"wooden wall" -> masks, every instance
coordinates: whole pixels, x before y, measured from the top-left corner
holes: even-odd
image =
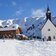
[[[0,31],[0,38],[15,38],[16,36],[16,34],[20,34],[21,33],[21,29],[19,28],[15,30],[10,30],[4,31]]]

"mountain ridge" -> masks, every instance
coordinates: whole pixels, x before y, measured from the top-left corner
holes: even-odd
[[[44,24],[46,19],[44,18],[46,17],[42,17],[38,18],[39,17],[33,18],[26,17],[22,19],[12,19],[4,20],[0,20],[0,26],[4,26],[9,25],[7,26],[15,24],[16,25],[17,24],[21,27],[23,34],[24,34],[29,37],[34,37],[32,36],[37,37],[41,37],[41,28],[42,28]],[[52,21],[54,25],[55,24],[56,26],[56,17],[52,17]]]

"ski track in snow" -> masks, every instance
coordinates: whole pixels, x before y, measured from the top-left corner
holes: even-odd
[[[24,41],[16,40],[0,40],[0,56],[56,56],[56,42],[54,41],[46,42],[48,41],[42,42],[44,41],[32,40],[27,41],[29,40]]]

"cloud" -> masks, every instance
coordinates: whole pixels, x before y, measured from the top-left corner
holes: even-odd
[[[22,14],[24,10],[20,9],[16,11],[16,16],[18,16]]]
[[[16,12],[16,16],[21,15],[23,13],[21,12],[23,11],[19,10],[17,11]]]
[[[41,9],[36,9],[38,10],[32,10],[32,15],[30,16],[35,17],[44,17],[45,16],[45,12]]]
[[[15,1],[12,1],[12,5],[15,6],[17,5]]]
[[[16,17],[16,18],[22,15],[23,11],[22,9],[19,9],[15,11],[12,15],[12,17]]]

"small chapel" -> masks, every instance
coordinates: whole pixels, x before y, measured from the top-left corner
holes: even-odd
[[[56,41],[56,28],[51,19],[52,17],[51,16],[51,12],[49,8],[49,6],[47,7],[46,16],[46,20],[45,18],[46,21],[41,30],[41,36],[44,41]]]

